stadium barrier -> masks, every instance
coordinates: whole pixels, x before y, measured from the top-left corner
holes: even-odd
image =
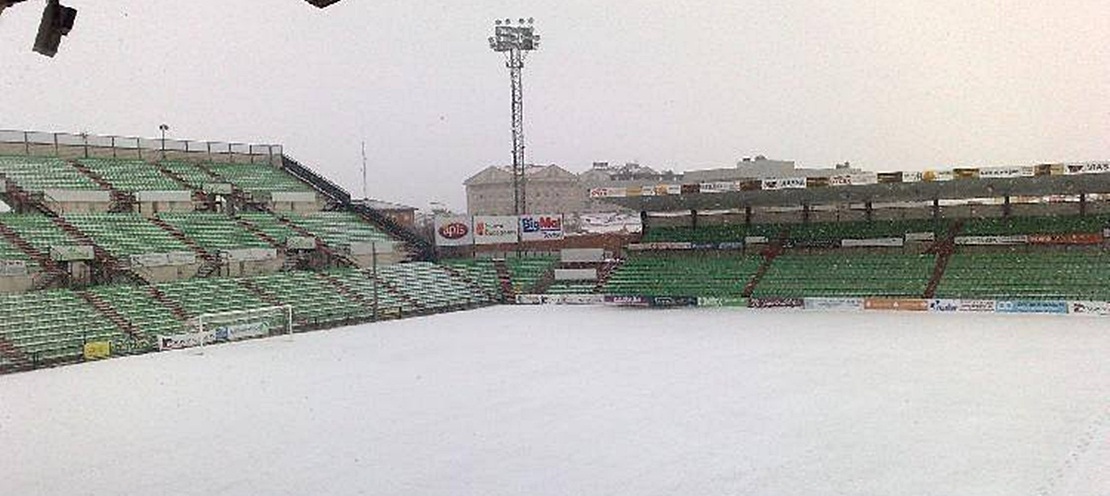
[[[864,300],[861,298],[843,298],[818,297],[814,298],[803,298],[803,309],[810,310],[839,311],[859,311],[864,309]]]

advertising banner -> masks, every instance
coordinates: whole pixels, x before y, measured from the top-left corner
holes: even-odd
[[[670,184],[666,185],[654,185],[654,195],[658,196],[671,195],[681,195],[681,185],[675,184]],[[648,189],[648,186],[643,187]]]
[[[1110,162],[1088,162],[1084,163],[1080,163],[1064,164],[1064,173],[1069,175],[1080,174],[1086,174],[1105,173],[1110,172]]]
[[[923,179],[923,172],[919,171],[907,171],[903,173],[902,178],[902,182],[910,183],[911,182],[921,182]]]
[[[941,182],[953,180],[954,176],[953,172],[950,170],[927,170],[922,172],[922,180],[929,182]]]
[[[954,238],[955,245],[1013,245],[1026,244],[1029,238],[1025,235],[1011,235],[1009,236],[958,236]]]
[[[316,248],[316,243],[315,238],[303,236],[289,236],[286,241],[286,247],[295,250],[312,250]]]
[[[516,304],[527,305],[536,305],[544,303],[544,295],[532,294],[518,294],[515,298]]]
[[[804,300],[800,298],[763,297],[761,298],[753,298],[748,299],[750,308],[804,308]]]
[[[769,242],[768,238],[764,236],[747,236],[743,239],[745,244],[764,244]]]
[[[748,307],[748,299],[741,297],[697,297],[697,305],[707,307]]]
[[[930,242],[935,240],[935,234],[932,232],[918,232],[914,233],[905,233],[905,241],[910,242]]]
[[[27,275],[28,271],[27,270],[26,262],[21,260],[0,260],[0,276],[22,276]]]
[[[693,249],[693,244],[685,242],[650,242],[648,243],[634,243],[626,245],[626,249],[633,251],[652,251],[675,250],[689,250]]]
[[[1005,178],[1034,177],[1035,170],[1033,166],[1014,166],[1012,167],[987,167],[979,169],[979,178],[985,179],[990,178]]]
[[[838,311],[856,311],[863,310],[865,301],[861,298],[829,298],[819,297],[817,298],[804,298],[804,309],[809,310]]]
[[[877,178],[879,183],[899,183],[903,182],[903,172],[881,172],[877,174]]]
[[[956,299],[932,299],[928,301],[928,312],[958,312],[960,307],[960,300]]]
[[[956,168],[952,170],[953,176],[957,179],[976,179],[980,177],[980,172],[978,168]]]
[[[828,184],[831,186],[848,186],[852,184],[850,175],[845,174],[843,175],[836,175],[828,177]]]
[[[923,299],[895,298],[866,298],[864,301],[864,308],[868,310],[883,310],[906,311],[928,311],[928,301]]]
[[[165,336],[158,336],[159,350],[169,350],[182,349],[200,346],[204,344],[213,343],[217,340],[215,331],[206,331],[204,332],[187,333]]]
[[[560,281],[568,280],[573,281],[594,281],[598,279],[597,268],[588,268],[584,269],[554,269],[554,276],[555,280]]]
[[[850,174],[850,180],[852,185],[870,185],[878,183],[878,176],[876,172],[861,172],[861,173]]]
[[[968,300],[964,299],[959,301],[958,312],[971,313],[993,313],[996,309],[996,304],[995,300]]]
[[[96,360],[110,357],[111,353],[111,343],[108,341],[96,341],[94,342],[88,342],[84,344],[83,348],[84,360]]]
[[[742,191],[757,191],[762,189],[762,181],[758,180],[747,180],[743,181],[738,181],[738,189]]]
[[[996,312],[1001,313],[1023,313],[1046,314],[1064,314],[1068,313],[1068,304],[1064,301],[1013,300],[996,301]]]
[[[516,243],[518,234],[518,226],[517,217],[513,216],[474,216],[473,221],[473,234],[474,244],[479,245],[510,243]]]
[[[565,294],[567,295],[562,295],[564,304],[573,305],[588,305],[603,304],[605,300],[603,295],[593,294]]]
[[[195,264],[197,255],[193,252],[170,252],[165,254],[167,264],[172,266],[187,265]]]
[[[601,263],[604,259],[604,249],[600,248],[568,248],[560,251],[560,261],[566,263]]]
[[[473,244],[474,240],[471,219],[469,216],[436,216],[434,220],[435,240],[437,246],[465,246]]]
[[[733,182],[709,182],[705,183],[700,183],[700,193],[719,193],[731,191],[733,190],[735,186]]]
[[[1054,234],[1046,235],[1042,234],[1028,235],[1028,244],[1070,245],[1096,245],[1102,243],[1104,237],[1099,233],[1075,233],[1071,234]]]
[[[51,260],[60,261],[94,260],[94,251],[92,246],[53,245],[52,245],[50,249]]]
[[[132,266],[149,267],[157,267],[170,265],[167,254],[163,253],[150,253],[146,254],[138,254],[130,256],[130,262]]]
[[[695,194],[700,192],[700,185],[695,183],[693,184],[682,184],[681,186],[680,193],[684,195],[687,194]]]
[[[744,243],[740,242],[722,242],[718,244],[717,249],[724,250],[742,250],[744,247]]]
[[[806,178],[802,177],[796,177],[794,178],[775,178],[763,179],[761,182],[761,190],[767,190],[796,189],[806,189]]]
[[[806,177],[806,188],[811,188],[824,187],[829,186],[829,178],[825,177]]]
[[[1097,315],[1101,316],[1110,315],[1110,302],[1100,301],[1070,301],[1068,304],[1068,313],[1076,315]]]
[[[845,239],[841,240],[841,246],[846,248],[851,247],[900,247],[904,245],[904,239],[896,236],[891,238],[856,239]]]
[[[649,307],[651,302],[649,298],[644,296],[624,296],[606,295],[604,298],[604,304],[614,306],[615,306]]]
[[[589,193],[591,198],[604,198],[625,197],[626,188],[611,187],[609,188],[603,187],[601,188],[590,188]]]
[[[520,216],[520,224],[521,240],[526,241],[560,240],[565,238],[565,233],[563,227],[563,217],[561,213],[557,215],[524,215]]]
[[[697,297],[679,296],[655,296],[650,298],[650,306],[658,308],[691,307],[697,305]]]

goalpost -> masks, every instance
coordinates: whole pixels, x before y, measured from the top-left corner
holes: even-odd
[[[184,334],[158,337],[160,350],[202,347],[208,344],[282,335],[291,335],[293,331],[292,305],[281,305],[249,309],[203,314],[187,321]]]

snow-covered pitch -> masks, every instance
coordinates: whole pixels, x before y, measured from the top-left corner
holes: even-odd
[[[1110,319],[1068,317],[867,313],[860,314],[716,309],[642,310],[596,307],[511,307],[507,306],[210,347],[202,352],[169,352],[0,377],[0,495],[333,495],[821,495],[825,494],[1038,495],[1110,495]]]

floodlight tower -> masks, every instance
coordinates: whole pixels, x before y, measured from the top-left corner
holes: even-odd
[[[523,126],[522,70],[527,53],[539,48],[540,37],[533,29],[534,18],[519,19],[514,27],[512,19],[496,20],[494,36],[488,38],[491,50],[505,54],[511,81],[513,162],[514,215],[527,214],[525,184],[525,158]]]

